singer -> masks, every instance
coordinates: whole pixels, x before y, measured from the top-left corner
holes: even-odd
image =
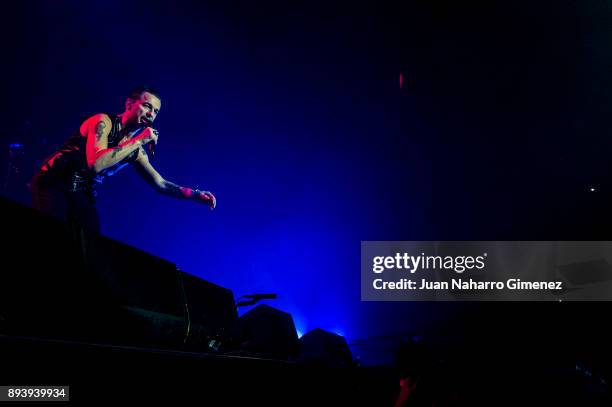
[[[161,193],[178,198],[189,199],[205,204],[214,210],[217,200],[211,192],[183,187],[166,180],[154,169],[149,160],[149,154],[153,155],[159,134],[152,126],[159,112],[161,104],[159,93],[154,89],[147,87],[139,87],[130,92],[125,103],[125,111],[117,116],[101,113],[90,117],[83,122],[78,130],[53,154],[44,161],[39,172],[32,181],[33,206],[37,209],[92,231],[99,232],[100,223],[96,205],[96,186],[128,164],[132,164],[143,178]]]

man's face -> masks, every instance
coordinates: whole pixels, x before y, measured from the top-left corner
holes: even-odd
[[[160,110],[161,102],[156,96],[148,92],[143,92],[138,100],[127,98],[126,105],[127,123],[132,126],[136,127],[144,125],[147,126],[151,126]]]

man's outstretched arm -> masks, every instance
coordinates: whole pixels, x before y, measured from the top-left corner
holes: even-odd
[[[158,192],[177,198],[194,200],[194,201],[206,204],[213,210],[216,206],[216,199],[212,193],[207,191],[202,191],[178,185],[164,179],[153,167],[149,161],[148,156],[142,148],[140,148],[135,164],[135,168],[148,183],[155,187]]]

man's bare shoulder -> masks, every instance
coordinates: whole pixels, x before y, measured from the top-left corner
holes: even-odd
[[[84,121],[81,126],[80,131],[83,136],[87,135],[87,133],[95,131],[98,126],[108,129],[109,132],[111,127],[112,122],[108,114],[103,113],[99,113],[91,116]]]

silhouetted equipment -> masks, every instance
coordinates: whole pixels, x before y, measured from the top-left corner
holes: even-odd
[[[318,328],[303,335],[300,339],[300,359],[305,362],[320,365],[327,367],[353,367],[354,363],[350,349],[344,337]]]
[[[215,351],[225,350],[221,347],[231,346],[235,340],[238,316],[232,291],[201,279],[179,270],[179,276],[183,285],[186,305],[186,314],[188,326],[185,340],[186,344],[198,347],[203,343],[208,350]]]
[[[5,265],[0,272],[0,361],[15,383],[68,383],[82,399],[85,395],[109,401],[121,395],[122,399],[147,401],[200,399],[213,405],[243,405],[261,402],[267,405],[286,405],[288,388],[291,394],[289,400],[309,401],[313,405],[323,400],[331,404],[368,399],[373,406],[378,396],[374,391],[369,398],[360,393],[373,388],[374,378],[351,371],[338,378],[323,370],[310,370],[287,360],[297,356],[298,340],[292,318],[287,313],[262,305],[253,309],[239,320],[232,292],[179,270],[171,263],[102,236],[90,234],[22,205],[0,198],[0,221],[2,225]],[[239,340],[243,341],[242,351],[251,351],[248,358],[231,356],[238,348]],[[113,391],[100,392],[100,383]]]
[[[240,333],[240,348],[244,351],[266,357],[285,359],[287,360],[297,357],[299,350],[299,346],[297,334],[293,320],[291,315],[287,313],[266,305],[261,304],[244,314],[239,319]]]
[[[256,294],[245,294],[238,299],[244,298],[248,299],[237,302],[237,307],[256,305],[260,301],[266,299],[277,299],[277,294],[273,293],[260,293]]]
[[[97,234],[92,234],[14,202],[0,198],[0,220],[3,226],[4,239],[4,252],[11,255],[11,266],[5,267],[0,276],[0,333],[78,340],[102,341],[106,343],[175,348],[218,350],[220,342],[230,342],[237,322],[237,312],[231,291],[178,270],[174,264],[137,249]]]
[[[10,187],[12,187],[16,180],[20,177],[23,170],[21,163],[23,161],[24,151],[24,144],[17,142],[7,144],[6,161],[2,182],[0,185],[0,190],[4,193],[8,192]]]
[[[31,201],[31,195],[29,189],[29,182],[34,174],[37,170],[40,164],[35,156],[35,152],[34,145],[38,148],[42,148],[46,145],[46,140],[45,136],[34,132],[32,125],[29,121],[20,122],[11,122],[2,130],[3,134],[0,137],[3,141],[0,145],[0,193],[24,204],[29,204]]]

